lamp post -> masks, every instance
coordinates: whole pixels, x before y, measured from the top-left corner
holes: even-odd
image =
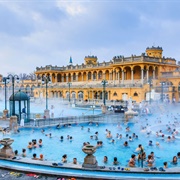
[[[7,110],[7,92],[6,89],[7,91],[7,86],[6,86],[9,82],[9,78],[5,77],[3,77],[3,81],[5,89],[5,110]]]
[[[48,110],[48,92],[47,91],[48,87],[48,83],[51,83],[50,75],[45,75],[43,76],[42,77],[42,84],[45,84],[46,86],[46,110]]]
[[[14,92],[14,84],[16,79],[17,84],[19,82],[19,78],[18,75],[15,75],[9,74],[7,78],[7,79],[9,82],[11,78],[12,82],[12,91],[13,95],[12,93],[13,97],[13,101],[12,112],[12,116],[15,116],[15,105]]]
[[[161,101],[163,104],[163,90],[165,83],[166,82],[160,82],[161,86]]]
[[[150,91],[149,94],[149,99],[150,97],[149,102],[151,105],[151,89],[153,85],[152,80],[153,79],[149,79],[149,83],[148,81]]]
[[[66,83],[68,84],[69,92],[69,104],[71,100],[70,97],[70,88],[72,84],[71,82]]]
[[[105,92],[106,84],[107,86],[108,82],[107,80],[102,80],[101,84],[103,85],[103,101],[104,107],[106,105],[106,101]]]

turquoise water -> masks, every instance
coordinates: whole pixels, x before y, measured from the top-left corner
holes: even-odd
[[[180,142],[177,138],[174,142],[167,142],[166,139],[164,140],[152,133],[149,135],[142,130],[142,126],[147,126],[151,131],[156,130],[162,129],[164,133],[168,134],[170,132],[166,132],[166,126],[161,124],[156,123],[156,127],[152,126],[155,124],[154,121],[151,126],[147,125],[154,120],[154,116],[150,116],[147,121],[144,117],[136,120],[139,123],[120,124],[121,128],[117,128],[117,124],[100,124],[97,127],[95,123],[91,124],[82,124],[72,125],[72,127],[63,127],[57,130],[55,127],[47,128],[45,130],[45,134],[41,133],[41,129],[21,129],[19,134],[5,135],[6,136],[1,135],[1,138],[6,137],[10,137],[15,140],[12,146],[13,150],[17,150],[21,155],[22,148],[26,148],[27,150],[27,156],[31,158],[33,153],[36,153],[39,158],[40,153],[44,155],[45,159],[50,160],[57,161],[61,162],[62,155],[67,154],[68,158],[68,162],[72,162],[73,158],[76,157],[79,163],[83,163],[85,155],[81,150],[83,146],[83,142],[88,142],[93,145],[97,145],[97,141],[94,139],[90,139],[91,135],[95,136],[95,132],[98,132],[98,140],[103,142],[103,146],[97,149],[95,155],[99,165],[113,166],[113,158],[117,157],[119,162],[120,162],[119,166],[125,167],[127,164],[127,162],[130,158],[139,144],[142,144],[147,156],[153,151],[155,154],[155,162],[154,166],[158,167],[163,166],[163,162],[167,161],[169,167],[179,166],[180,162],[175,166],[171,164],[172,158],[176,155],[179,150],[179,146]],[[28,142],[32,140],[32,139],[43,140],[43,146],[41,147],[32,149],[32,150],[27,149]],[[131,137],[134,132],[139,138],[129,142],[129,146],[124,148],[123,143],[129,139],[125,137],[127,133]],[[115,141],[115,144],[110,143],[110,139],[106,139],[105,131],[106,129],[110,130],[112,134]],[[108,163],[106,164],[103,163],[103,159],[104,155],[108,157]],[[122,139],[116,139],[116,133],[122,134]],[[66,138],[68,134],[74,138],[71,142]],[[52,139],[44,135],[48,133],[52,133]],[[148,146],[149,139],[153,141],[153,146]],[[130,127],[130,132],[126,132],[126,126]],[[155,146],[157,141],[160,143],[160,147]],[[61,143],[60,136],[64,136],[64,139]],[[82,125],[84,127],[82,131],[81,129]],[[88,128],[90,128],[90,132],[88,132]],[[138,166],[138,163],[135,165]],[[146,163],[143,164],[146,165]]]

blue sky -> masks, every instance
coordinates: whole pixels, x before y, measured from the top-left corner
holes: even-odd
[[[85,55],[96,55],[99,62],[107,61],[111,60],[113,56],[118,55],[131,56],[131,54],[139,55],[145,51],[146,47],[154,45],[163,47],[163,55],[167,57],[173,57],[180,62],[180,44],[179,40],[180,28],[180,0],[70,0],[0,0],[0,46],[1,74],[6,75],[9,73],[31,73],[38,67],[48,65],[67,66],[71,55],[74,65],[83,63]]]

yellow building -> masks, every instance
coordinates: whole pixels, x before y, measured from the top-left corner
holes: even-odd
[[[107,100],[127,100],[130,96],[134,100],[138,102],[146,99],[146,93],[150,90],[148,82],[152,81],[153,85],[152,88],[160,92],[161,94],[161,86],[159,83],[162,81],[167,81],[171,82],[171,79],[163,79],[166,73],[172,74],[172,72],[176,71],[178,67],[175,59],[171,58],[166,58],[161,55],[163,51],[161,47],[153,47],[149,48],[146,48],[146,53],[143,53],[139,56],[131,55],[130,57],[118,56],[114,56],[111,61],[105,62],[106,61],[99,63],[97,60],[99,59],[95,56],[86,56],[83,63],[79,65],[73,65],[71,57],[70,60],[70,64],[65,67],[63,67],[48,65],[44,67],[37,67],[35,73],[39,79],[36,84],[38,88],[34,88],[34,95],[39,98],[41,94],[45,97],[45,86],[42,86],[41,82],[42,76],[50,76],[52,84],[48,85],[48,96],[52,98],[60,98],[69,99],[69,91],[71,100],[73,99],[80,100],[92,100],[101,102],[103,98],[103,91],[102,80],[107,80],[108,82],[105,89],[105,96]],[[177,83],[168,84],[168,90],[166,92],[171,100],[174,96],[179,101],[179,93],[173,92],[173,85],[177,86],[174,89],[178,88],[180,81],[180,75],[172,81]],[[67,83],[70,82],[70,85]]]
[[[176,63],[176,60],[172,58],[167,58],[162,56],[163,51],[161,47],[153,47],[149,48],[146,48],[146,53],[143,53],[139,56],[131,55],[130,57],[118,56],[114,56],[111,61],[99,63],[97,56],[86,56],[83,63],[80,65],[73,65],[71,57],[70,62],[66,67],[61,67],[49,65],[42,67],[37,67],[35,73],[38,79],[34,80],[24,80],[17,84],[15,84],[15,91],[19,90],[27,92],[30,95],[36,97],[46,97],[46,87],[42,83],[42,76],[50,76],[52,83],[48,85],[47,92],[48,90],[48,97],[53,98],[69,99],[69,91],[71,101],[74,100],[80,101],[84,100],[102,103],[102,100],[104,96],[103,89],[102,80],[107,80],[108,82],[105,89],[105,97],[107,101],[116,100],[126,100],[130,97],[137,102],[140,102],[147,99],[146,94],[152,89],[159,94],[169,98],[171,101],[174,97],[178,101],[180,101],[180,71],[179,67]],[[7,84],[7,90],[11,95],[12,91],[11,83]],[[1,82],[0,88],[4,90],[4,84]],[[150,82],[152,83],[150,88]],[[1,75],[0,79],[2,79]]]

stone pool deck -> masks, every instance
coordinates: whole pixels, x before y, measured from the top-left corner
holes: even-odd
[[[77,179],[77,180],[84,179],[105,179],[103,180],[110,179],[117,179],[121,180],[125,179],[132,180],[148,180],[152,179],[161,180],[173,180],[180,179],[180,174],[180,168],[169,168],[164,172],[158,171],[160,170],[155,171],[151,171],[145,172],[144,169],[140,168],[130,168],[130,170],[120,170],[116,167],[114,166],[110,167],[112,168],[111,170],[107,167],[103,168],[99,167],[95,169],[90,169],[82,168],[82,165],[74,165],[70,163],[62,164],[55,166],[51,165],[54,163],[58,163],[57,164],[60,162],[51,161],[47,161],[33,160],[29,158],[23,158],[16,160],[8,159],[8,161],[12,162],[12,165],[7,165],[3,164],[3,160],[7,161],[7,159],[1,158],[0,159],[0,180],[1,178],[6,179],[4,178],[11,179],[15,178],[17,179],[14,174],[9,174],[6,172],[21,172],[23,176],[17,178],[19,179],[35,179],[35,177],[29,177],[25,174],[32,173],[39,175],[43,175],[40,177],[43,179],[57,179],[57,177],[64,177],[65,179],[69,179],[73,177]],[[55,168],[57,172],[48,172],[44,167],[44,170],[33,169],[26,167],[23,168],[23,164],[20,166],[13,165],[13,162],[24,163],[31,165],[39,165],[39,166]],[[68,172],[72,170],[81,170],[82,172],[83,173],[73,174]],[[97,174],[97,172],[105,172],[108,173],[108,176],[105,176],[101,173],[102,174]],[[162,174],[166,176],[164,177],[157,177],[155,176],[159,174]],[[62,171],[62,169],[69,169],[69,171],[65,172]],[[88,175],[88,172],[94,173],[94,177],[93,175]],[[179,176],[175,177],[172,177],[172,175],[177,175],[179,174]],[[149,178],[148,176],[148,174],[154,175],[150,177]],[[140,177],[143,175],[147,176],[147,177]],[[111,173],[113,173],[113,176],[111,178]],[[2,177],[4,173],[5,175],[6,176]],[[114,174],[117,174],[115,178]],[[114,167],[117,169],[113,170]]]

